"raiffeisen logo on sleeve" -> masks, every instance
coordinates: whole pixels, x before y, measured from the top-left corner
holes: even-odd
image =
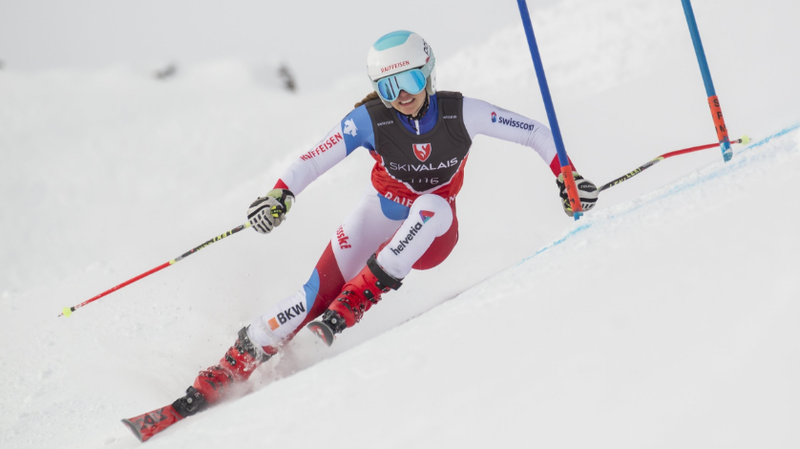
[[[533,130],[535,126],[531,123],[528,123],[500,116],[498,116],[496,112],[491,112],[491,121],[494,123],[498,123],[503,125],[522,129],[527,130]]]
[[[323,141],[319,143],[317,147],[306,153],[300,156],[300,160],[309,160],[333,148],[338,143],[343,140],[342,133],[335,133],[327,138]]]

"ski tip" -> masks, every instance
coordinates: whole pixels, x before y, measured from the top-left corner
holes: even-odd
[[[177,412],[172,405],[169,405],[131,418],[121,420],[134,434],[141,442],[146,442],[155,435],[165,430],[175,423],[185,418]]]
[[[332,344],[334,339],[334,333],[332,329],[323,322],[314,321],[307,325],[307,328],[311,331],[325,343],[329,348]]]
[[[121,422],[127,426],[133,433],[138,439],[141,443],[145,441],[142,436],[138,428],[134,423],[127,419],[122,419]]]

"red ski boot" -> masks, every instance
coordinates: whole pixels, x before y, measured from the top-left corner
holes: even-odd
[[[324,341],[328,346],[332,345],[334,334],[341,332],[348,327],[352,327],[361,320],[363,314],[380,301],[382,293],[397,289],[402,285],[401,281],[388,274],[378,263],[374,253],[367,262],[366,266],[351,280],[345,284],[341,292],[324,313],[321,320],[310,323],[307,327]]]
[[[239,331],[238,338],[232,347],[231,346],[218,364],[200,372],[193,385],[187,389],[187,395],[174,403],[173,407],[184,417],[192,415],[216,403],[225,396],[228,386],[235,382],[242,382],[248,379],[256,367],[267,360],[277,352],[272,347],[257,348],[250,340],[247,334],[247,326]]]
[[[232,383],[247,380],[258,365],[266,361],[278,351],[271,347],[258,348],[249,340],[246,327],[239,331],[237,340],[217,365],[200,372],[193,385],[186,390],[186,395],[169,405],[135,417],[122,420],[143,443],[182,419],[200,412],[218,401],[225,395],[227,387]]]

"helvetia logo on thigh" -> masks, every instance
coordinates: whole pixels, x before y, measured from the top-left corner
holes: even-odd
[[[423,222],[418,222],[410,227],[409,231],[407,235],[404,239],[400,240],[400,244],[396,247],[392,247],[390,248],[395,255],[400,255],[402,251],[406,248],[417,234],[423,227]],[[423,216],[423,220],[428,221],[425,220]]]

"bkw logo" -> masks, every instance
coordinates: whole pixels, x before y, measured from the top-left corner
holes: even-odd
[[[305,311],[305,305],[301,302],[287,309],[282,312],[278,313],[276,317],[270,319],[268,323],[271,330],[276,330],[280,325],[284,324],[293,318],[300,317],[302,312],[303,314]]]

